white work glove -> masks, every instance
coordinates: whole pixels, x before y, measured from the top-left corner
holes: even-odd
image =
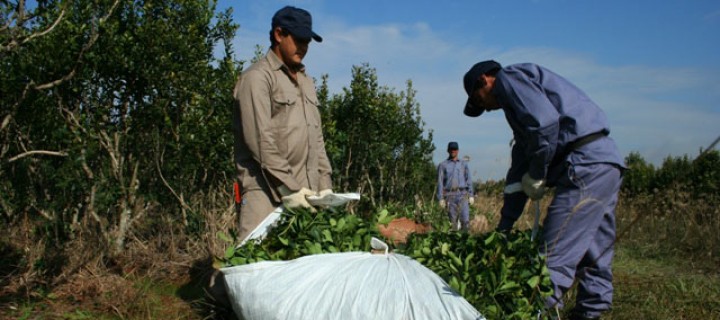
[[[522,187],[524,192],[533,200],[537,200],[541,199],[546,191],[545,180],[541,179],[540,180],[536,180],[530,177],[528,173],[525,173],[522,178]]]
[[[305,208],[309,208],[312,212],[316,212],[316,209],[310,205],[306,198],[306,197],[312,195],[316,193],[309,189],[303,187],[298,191],[294,193],[288,189],[284,184],[278,188],[278,190],[282,196],[283,205],[288,209],[300,207]]]
[[[444,209],[446,208],[446,202],[443,198],[443,200],[440,200],[439,203],[440,207]]]
[[[318,195],[319,197],[323,197],[329,194],[333,194],[333,190],[331,189],[324,189],[320,191],[319,190]]]
[[[468,200],[469,204],[472,204],[470,205],[474,204],[474,197],[470,196]]]

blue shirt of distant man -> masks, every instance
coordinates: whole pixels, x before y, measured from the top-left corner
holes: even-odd
[[[472,179],[467,161],[463,161],[458,158],[459,150],[459,146],[457,142],[449,142],[447,151],[449,155],[447,159],[442,162],[438,165],[438,184],[437,196],[441,207],[447,210],[448,217],[454,230],[458,229],[467,230],[469,222],[469,205],[474,203]]]

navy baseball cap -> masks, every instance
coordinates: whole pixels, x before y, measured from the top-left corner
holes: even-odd
[[[464,87],[468,97],[463,113],[467,116],[471,117],[475,117],[479,116],[483,113],[484,109],[482,106],[476,106],[471,103],[471,95],[476,88],[477,82],[481,75],[497,69],[501,69],[501,65],[497,62],[493,60],[488,60],[477,63],[465,74],[463,79]]]
[[[298,8],[290,6],[286,6],[276,12],[272,19],[272,28],[280,27],[287,31],[295,37],[299,39],[308,40],[312,39],[318,42],[322,42],[322,38],[312,30],[312,19],[310,14],[308,11]]]
[[[448,150],[458,150],[459,148],[458,143],[456,142],[449,142],[448,146]]]

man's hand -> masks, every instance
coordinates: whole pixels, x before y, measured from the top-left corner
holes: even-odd
[[[439,204],[441,208],[445,209],[446,207],[446,201],[443,199],[439,201]]]
[[[468,200],[469,204],[472,204],[470,205],[474,204],[474,200],[475,201],[473,196],[470,196]]]
[[[541,199],[546,191],[545,180],[541,179],[540,180],[536,180],[530,177],[528,173],[525,173],[522,178],[522,186],[523,190],[527,195],[529,197],[533,200],[537,200]]]
[[[278,190],[282,196],[281,198],[285,207],[289,209],[292,208],[302,207],[303,208],[309,208],[312,212],[316,212],[316,209],[310,205],[305,196],[315,195],[316,193],[308,189],[303,187],[299,191],[295,192],[290,191],[286,186],[282,185]]]

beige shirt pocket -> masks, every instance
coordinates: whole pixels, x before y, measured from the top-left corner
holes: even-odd
[[[287,157],[289,151],[288,147],[289,139],[289,128],[292,114],[297,105],[297,100],[293,95],[289,95],[281,91],[272,95],[272,117],[271,121],[272,125],[272,131],[273,137],[278,149],[282,156]]]

